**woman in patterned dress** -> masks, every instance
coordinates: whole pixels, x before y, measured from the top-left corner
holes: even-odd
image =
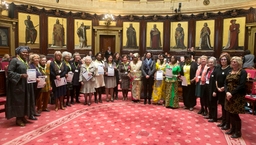
[[[90,106],[91,104],[91,99],[92,95],[95,91],[95,77],[94,79],[95,71],[95,67],[90,56],[86,56],[83,60],[85,63],[82,64],[80,68],[80,73],[79,82],[81,82],[81,88],[80,92],[84,94],[85,100],[84,105],[86,105]],[[87,74],[88,72],[88,76],[93,78],[87,78],[84,76],[86,72]],[[89,101],[87,104],[87,96],[89,96]]]
[[[117,74],[114,73],[114,76],[110,75],[108,71],[110,70],[107,70],[113,68],[115,73],[116,69],[116,65],[114,61],[113,63],[113,57],[112,55],[108,55],[106,59],[107,59],[104,66],[105,66],[105,77],[104,75],[105,87],[106,99],[107,103],[109,100],[109,96],[110,94],[110,99],[113,103],[114,99],[113,92],[114,92],[114,88],[115,88],[117,84],[116,83],[116,79],[115,75]]]
[[[132,101],[134,102],[138,102],[140,101],[141,91],[141,80],[142,74],[141,69],[142,65],[142,61],[139,60],[138,57],[139,59],[139,55],[138,53],[134,53],[133,55],[133,59],[130,63],[130,71],[129,76],[131,80],[132,88]]]
[[[166,75],[165,82],[165,106],[168,108],[179,108],[179,104],[178,87],[178,80],[180,73],[181,69],[178,63],[177,62],[177,58],[174,56],[173,55],[170,59],[170,63],[167,64],[165,68]],[[172,76],[168,76],[167,72],[166,71],[168,68],[171,72],[172,70]]]
[[[130,71],[129,63],[128,61],[128,57],[129,56],[125,55],[122,57],[122,61],[119,65],[119,75],[120,81],[119,79],[121,90],[122,88],[123,100],[127,100],[128,98],[128,93],[130,86],[130,79],[128,75],[128,74]]]
[[[225,105],[225,110],[229,112],[230,118],[230,122],[232,126],[232,127],[226,134],[232,135],[231,138],[237,138],[241,137],[241,119],[239,116],[240,113],[245,113],[244,104],[247,102],[245,101],[246,87],[245,89],[247,79],[247,75],[246,71],[242,68],[242,59],[239,57],[235,56],[231,58],[231,65],[232,69],[231,72],[227,75],[225,83],[225,90],[226,94]]]
[[[105,85],[104,78],[104,72],[99,74],[98,70],[100,66],[101,67],[104,68],[104,62],[102,60],[102,53],[98,52],[100,53],[97,53],[95,57],[96,57],[96,60],[93,62],[96,70],[95,73],[95,88],[96,92],[94,94],[94,99],[95,103],[98,103],[98,100],[101,104],[102,102],[102,93],[103,93],[102,91]],[[99,98],[97,98],[97,95],[99,95]]]
[[[160,100],[164,98],[164,94],[165,90],[163,89],[165,89],[164,84],[165,86],[165,81],[163,80],[156,80],[156,79],[155,77],[154,86],[153,84],[153,89],[152,98],[153,104],[160,104]],[[164,57],[162,54],[158,56],[158,60],[156,64],[156,71],[160,71],[164,72],[165,66],[166,68],[166,63],[164,61]],[[156,74],[155,72],[155,76],[156,78]]]

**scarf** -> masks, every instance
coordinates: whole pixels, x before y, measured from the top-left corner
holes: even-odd
[[[199,81],[198,75],[199,77],[201,74],[201,81],[202,85],[204,85],[206,81],[206,75],[208,68],[206,64],[203,69],[201,65],[200,64],[196,72],[196,83],[200,82]]]

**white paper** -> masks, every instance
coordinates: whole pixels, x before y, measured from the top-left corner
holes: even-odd
[[[27,75],[28,75],[27,79],[27,83],[35,83],[37,78],[36,77],[36,69],[27,69]]]
[[[114,76],[114,68],[112,67],[108,67],[108,76]]]
[[[159,70],[161,71],[157,71],[156,74],[156,80],[163,80],[163,71]]]
[[[167,67],[165,76],[168,78],[172,78],[173,77],[172,68],[168,68]]]
[[[92,78],[92,77],[93,76],[88,74],[90,73],[86,72],[82,74],[84,78],[88,81]]]
[[[68,76],[66,80],[68,81],[66,82],[72,82],[74,74],[71,70],[69,73],[68,71]]]
[[[98,68],[98,73],[99,75],[103,75],[104,73],[104,69],[102,65],[99,65]]]
[[[186,76],[181,76],[180,79],[182,80],[182,84],[180,85],[184,86],[188,86],[188,83],[185,77]]]
[[[61,79],[60,77],[60,80],[55,79],[54,81],[57,88],[58,87],[68,84],[67,83],[67,82],[65,78],[66,77],[62,77]]]
[[[44,87],[46,83],[45,81],[46,77],[47,76],[40,76],[38,77],[39,81],[37,84],[37,88],[44,88]]]

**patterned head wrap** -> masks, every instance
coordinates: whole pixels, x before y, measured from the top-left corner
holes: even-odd
[[[15,51],[16,54],[20,54],[22,52],[26,51],[30,51],[30,48],[27,46],[20,46],[16,48]]]

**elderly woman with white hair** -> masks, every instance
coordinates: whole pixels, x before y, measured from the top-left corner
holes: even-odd
[[[237,56],[235,56],[231,58],[231,68],[232,68],[231,72],[227,75],[224,87],[225,89],[226,96],[225,103],[225,110],[229,112],[228,114],[230,117],[230,121],[232,128],[225,134],[232,135],[231,138],[237,138],[241,137],[242,133],[241,132],[241,119],[238,114],[245,113],[244,104],[246,103],[245,100],[246,89],[247,73],[242,67],[243,63],[241,58]]]
[[[56,51],[54,54],[54,61],[51,62],[50,67],[50,76],[52,88],[54,99],[55,97],[55,111],[58,111],[60,107],[60,109],[65,110],[64,106],[63,105],[64,96],[66,95],[66,85],[58,86],[56,86],[55,81],[59,81],[64,77],[66,77],[67,73],[67,68],[66,64],[62,61],[62,53],[60,51]]]
[[[79,82],[81,82],[81,88],[80,92],[84,94],[85,100],[84,105],[88,105],[89,106],[91,105],[91,101],[92,95],[95,91],[95,77],[94,79],[95,71],[96,70],[94,64],[92,62],[92,58],[89,56],[87,56],[83,58],[84,64],[81,65],[80,72]],[[89,96],[89,102],[87,102],[87,96]]]
[[[62,102],[64,103],[64,107],[68,106],[71,107],[70,100],[70,96],[72,101],[73,96],[72,98],[71,95],[72,95],[71,92],[73,89],[72,81],[73,77],[74,74],[72,69],[70,60],[72,56],[73,55],[69,52],[65,51],[62,54],[62,56],[63,60],[67,67],[67,70],[66,70],[68,74],[68,75],[72,76],[72,79],[70,80],[67,79],[67,91],[66,95],[67,99],[66,103]]]
[[[208,122],[217,122],[217,101],[218,99],[216,95],[216,83],[215,78],[217,70],[216,67],[217,62],[215,57],[210,57],[207,64],[208,68],[206,75],[206,83],[204,91],[205,97],[206,95],[205,104],[209,105],[208,106],[209,110],[209,116],[207,116],[204,118],[209,119]]]

